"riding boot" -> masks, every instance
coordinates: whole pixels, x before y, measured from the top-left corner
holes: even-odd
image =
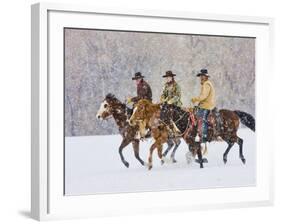
[[[202,132],[203,132],[202,128],[202,124],[203,120],[201,118],[197,118],[197,133],[195,138],[195,142],[202,142]]]
[[[201,143],[202,141],[202,143],[206,143],[208,139],[207,140],[207,135],[203,134],[202,139]]]

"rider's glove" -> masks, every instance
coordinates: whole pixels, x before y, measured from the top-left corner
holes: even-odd
[[[168,100],[167,103],[169,104],[173,104],[173,100],[171,99],[172,100]]]
[[[195,97],[194,96],[191,100],[191,101],[193,104],[197,102],[199,100]]]
[[[128,104],[132,103],[132,98],[128,98],[127,101]]]

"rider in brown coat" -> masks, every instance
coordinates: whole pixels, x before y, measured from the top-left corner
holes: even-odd
[[[126,101],[129,103],[133,103],[133,109],[135,106],[139,100],[143,99],[150,100],[148,101],[152,102],[152,92],[151,88],[147,82],[145,81],[144,80],[144,76],[139,72],[138,72],[136,73],[135,74],[133,78],[132,76],[132,80],[135,80],[137,87],[137,96],[130,98]],[[146,125],[144,121],[138,123],[141,137],[144,138],[146,134],[145,129],[146,129]],[[131,114],[129,112],[128,116],[130,117]]]
[[[131,79],[136,81],[137,89],[137,96],[128,99],[128,102],[133,102],[134,104],[138,102],[138,101],[142,99],[146,99],[150,101],[152,101],[152,92],[151,88],[147,82],[145,80],[144,82],[144,77],[140,72],[136,72],[134,77]]]

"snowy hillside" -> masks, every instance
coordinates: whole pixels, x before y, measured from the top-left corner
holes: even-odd
[[[239,158],[238,147],[236,143],[228,155],[228,162],[225,166],[221,157],[227,146],[225,142],[216,142],[208,145],[208,152],[205,156],[209,160],[204,169],[200,169],[198,164],[194,162],[188,166],[186,162],[185,155],[187,151],[187,146],[183,141],[176,154],[177,163],[173,164],[164,164],[162,167],[155,151],[153,159],[153,169],[149,171],[136,160],[131,145],[124,149],[124,155],[126,160],[130,163],[130,167],[126,168],[122,163],[119,157],[118,148],[122,138],[118,135],[102,136],[66,137],[65,152],[65,159],[66,163],[65,172],[65,188],[66,195],[76,195],[102,193],[133,192],[185,189],[244,186],[255,185],[256,179],[256,147],[255,134],[248,129],[240,129],[238,133],[244,140],[244,154],[247,161],[245,166]],[[152,139],[140,143],[140,155],[143,160],[147,162],[149,148],[152,143]]]

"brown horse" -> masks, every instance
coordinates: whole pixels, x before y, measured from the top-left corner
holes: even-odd
[[[200,164],[200,168],[203,168],[203,163],[208,161],[202,157],[201,146],[200,142],[196,141],[196,137],[198,134],[198,123],[199,123],[193,113],[194,112],[184,110],[174,105],[165,104],[161,106],[161,122],[165,124],[169,127],[176,126],[176,130],[180,132],[182,137],[189,146],[189,150],[195,155],[196,154],[198,158],[196,161]],[[240,111],[232,111],[223,109],[219,111],[219,115],[221,120],[221,126],[218,132],[215,128],[208,128],[208,142],[215,141],[220,137],[229,145],[223,155],[223,160],[225,164],[227,161],[227,155],[234,143],[237,143],[239,146],[239,156],[243,163],[247,162],[246,161],[243,154],[243,140],[237,136],[237,132],[239,127],[240,122],[253,131],[255,131],[255,120],[250,114]],[[140,120],[149,120],[152,116],[150,111],[154,108],[160,109],[160,105],[154,105],[147,101],[141,100],[137,105],[134,111],[132,118]],[[208,127],[212,127],[211,125]]]
[[[237,132],[239,128],[240,122],[253,131],[255,131],[255,119],[248,113],[236,110],[234,111],[223,109],[218,111],[220,122],[219,127],[216,127],[216,122],[211,122],[209,121],[214,120],[216,115],[212,112],[210,114],[208,120],[209,124],[207,142],[217,141],[219,137],[229,145],[223,155],[223,159],[224,163],[227,163],[227,156],[230,150],[236,142],[239,146],[239,157],[244,164],[247,162],[243,154],[243,139],[238,136]],[[195,123],[189,122],[189,126],[191,124],[190,130],[190,134],[188,131],[183,132],[183,138],[185,142],[189,144],[190,151],[197,154],[198,158],[199,159],[195,161],[200,164],[200,168],[203,168],[203,163],[207,161],[206,159],[202,158],[201,147],[200,142],[196,141],[196,137],[198,134],[198,124],[201,122],[198,119]],[[189,113],[190,118],[193,114]],[[171,111],[175,112],[178,110],[173,110]]]
[[[123,149],[131,143],[133,147],[135,157],[141,164],[147,166],[147,164],[140,158],[139,153],[139,145],[140,141],[139,134],[139,126],[130,126],[127,120],[128,118],[127,114],[131,109],[126,106],[127,105],[120,101],[112,94],[107,94],[107,95],[101,104],[96,116],[99,119],[105,120],[111,117],[114,119],[118,127],[120,133],[122,137],[122,141],[119,147],[119,152],[121,160],[126,167],[129,167],[129,163],[125,159],[123,155]],[[168,146],[167,150],[170,150],[174,145],[173,141],[170,139],[167,140]],[[150,136],[145,136],[143,137],[147,138]]]
[[[176,145],[171,155],[172,162],[176,162],[174,158],[175,153],[178,146],[179,146],[180,142],[179,138],[175,137],[171,137],[169,127],[160,121],[160,110],[161,112],[160,104],[152,104],[149,100],[143,99],[138,102],[135,106],[133,113],[129,120],[129,123],[134,126],[139,123],[143,123],[138,127],[151,130],[151,135],[155,141],[151,146],[149,152],[150,150],[148,161],[148,168],[151,169],[152,167],[152,156],[153,152],[157,147],[158,156],[162,164],[166,161],[165,157],[169,151],[170,147],[162,154],[163,144],[169,141],[169,139],[173,139]],[[145,130],[140,130],[141,133],[145,133]]]

